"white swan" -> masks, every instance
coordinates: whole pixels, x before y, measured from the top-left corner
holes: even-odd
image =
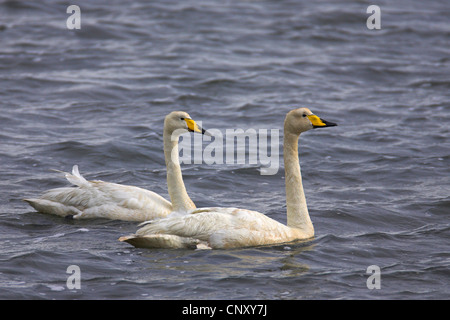
[[[47,213],[76,219],[97,218],[105,218],[132,221],[145,221],[151,219],[166,217],[170,213],[174,211],[187,211],[197,208],[186,192],[178,157],[178,141],[181,134],[187,131],[205,133],[186,112],[174,111],[165,117],[163,134],[165,159],[167,170],[167,177],[168,191],[171,199],[171,203],[154,192],[133,186],[124,185],[100,181],[88,181],[81,176],[76,165],[73,168],[72,174],[65,173],[67,180],[78,187],[55,188],[47,191],[40,198],[28,199],[23,199],[39,212]]]
[[[287,115],[284,124],[284,155],[287,213],[287,226],[276,221],[259,212],[234,208],[201,208],[191,210],[188,215],[167,218],[142,223],[143,227],[137,230],[136,234],[119,238],[119,240],[127,242],[137,247],[158,248],[231,248],[275,244],[314,237],[314,229],[308,211],[302,184],[298,153],[298,141],[300,133],[313,128],[336,126],[336,124],[322,120],[305,107],[290,111]]]

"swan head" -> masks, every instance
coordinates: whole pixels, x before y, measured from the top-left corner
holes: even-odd
[[[207,132],[199,126],[190,116],[187,112],[181,111],[173,111],[165,117],[164,126],[164,130],[167,130],[168,133],[173,134],[181,135],[187,131],[192,132],[205,134]]]
[[[289,111],[286,116],[284,125],[284,129],[286,133],[290,133],[298,135],[303,132],[307,131],[311,129],[321,128],[333,126],[337,126],[337,124],[325,120],[320,118],[312,113],[308,108],[300,108]]]

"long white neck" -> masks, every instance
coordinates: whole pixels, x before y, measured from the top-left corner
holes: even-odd
[[[168,191],[171,199],[172,205],[174,211],[187,211],[191,209],[196,209],[195,205],[188,195],[183,181],[181,168],[179,163],[178,148],[178,135],[174,136],[165,128],[163,133],[164,149],[165,160],[167,171],[167,179]]]
[[[298,143],[299,135],[290,133],[285,131],[284,140],[284,152],[285,179],[286,193],[287,215],[287,225],[290,227],[297,228],[313,236],[314,234],[314,229],[309,215],[303,188],[298,153]]]

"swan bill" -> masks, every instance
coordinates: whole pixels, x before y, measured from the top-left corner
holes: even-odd
[[[203,134],[207,133],[205,129],[201,128],[193,119],[184,118],[186,119],[184,119],[187,124],[188,128],[188,131],[193,132],[201,133]]]
[[[324,120],[313,114],[307,116],[309,120],[310,120],[312,124],[314,129],[317,128],[335,126],[338,124]]]

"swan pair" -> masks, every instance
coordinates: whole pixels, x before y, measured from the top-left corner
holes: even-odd
[[[337,125],[319,118],[306,108],[291,110],[286,116],[284,126],[284,155],[287,213],[287,225],[282,224],[256,211],[234,208],[196,208],[186,191],[182,178],[179,164],[177,144],[179,135],[174,134],[179,125],[191,131],[204,133],[185,112],[173,112],[166,117],[164,125],[164,151],[166,160],[168,189],[172,203],[167,203],[160,197],[152,192],[136,188],[136,194],[131,192],[135,187],[124,186],[98,181],[87,182],[75,169],[72,175],[66,174],[70,182],[77,182],[78,190],[99,185],[107,188],[100,191],[95,187],[89,195],[103,193],[110,187],[114,190],[118,190],[119,195],[111,196],[106,192],[99,200],[77,198],[76,204],[82,204],[81,210],[76,207],[74,218],[88,217],[87,211],[96,212],[91,216],[105,216],[105,214],[86,205],[91,202],[95,203],[96,207],[109,206],[122,208],[132,202],[133,208],[117,210],[123,212],[142,209],[142,213],[136,216],[146,217],[150,214],[142,203],[157,209],[165,208],[158,213],[153,212],[153,217],[140,225],[144,225],[133,235],[122,237],[118,240],[127,242],[137,247],[159,248],[231,248],[275,244],[310,238],[314,236],[314,229],[308,211],[302,184],[298,153],[298,140],[301,133],[314,128],[328,127]],[[68,195],[67,187],[48,191],[46,195],[58,194],[58,198],[67,199],[76,197]],[[27,199],[29,203],[40,211],[36,199]],[[170,210],[185,213],[182,215],[168,215]],[[151,201],[143,200],[139,195],[148,194]],[[114,203],[108,204],[106,199],[114,199]],[[157,199],[157,205],[151,204],[152,199]],[[62,204],[58,203],[54,207],[58,207]]]

